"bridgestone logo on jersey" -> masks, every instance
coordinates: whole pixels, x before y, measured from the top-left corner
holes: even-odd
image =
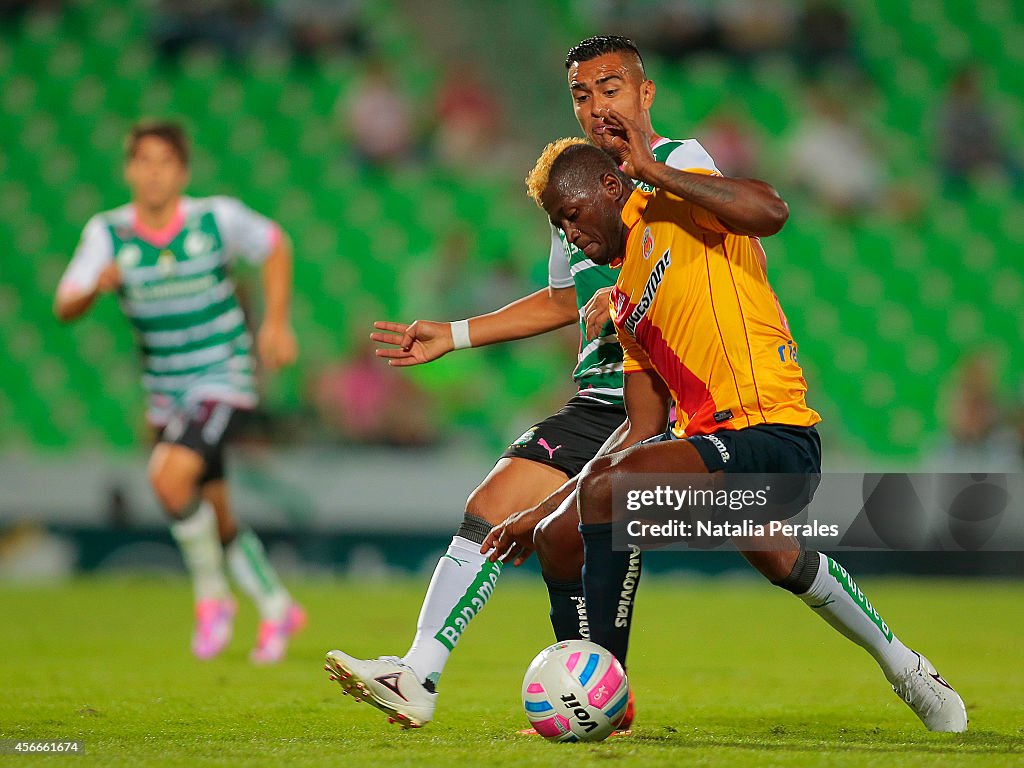
[[[646,285],[643,293],[637,305],[624,322],[624,326],[630,335],[635,336],[636,326],[646,313],[650,306],[667,269],[671,264],[670,250],[666,250],[655,265]]]
[[[829,574],[834,577],[844,590],[862,610],[865,614],[880,630],[887,642],[891,643],[893,634],[878,612],[871,604],[846,569],[831,558],[826,556],[828,560],[828,566]]]
[[[620,598],[617,608],[615,623],[615,628],[627,628],[635,591],[640,573],[641,556],[639,548],[635,546],[630,547],[629,565],[624,579],[621,586]]]
[[[484,607],[492,594],[501,571],[501,564],[485,562],[473,583],[469,586],[461,600],[455,606],[434,638],[448,649],[452,651],[471,621]]]

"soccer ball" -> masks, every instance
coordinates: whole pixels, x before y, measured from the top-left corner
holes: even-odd
[[[584,640],[571,640],[554,644],[540,652],[527,669],[522,686],[522,698],[526,716],[536,731],[551,742],[601,741],[610,735],[625,714],[629,691],[628,681],[622,668],[611,652],[598,645]]]

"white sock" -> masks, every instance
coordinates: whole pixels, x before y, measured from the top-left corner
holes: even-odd
[[[196,601],[208,599],[222,599],[230,595],[230,589],[224,574],[223,550],[219,538],[215,513],[209,503],[204,501],[198,507],[192,515],[184,519],[171,523],[170,530],[180,549],[187,569],[191,577]]]
[[[435,569],[421,609],[413,642],[404,659],[422,681],[430,680],[436,684],[452,651],[471,620],[481,611],[491,595],[501,570],[501,564],[487,562],[487,556],[479,553],[480,545],[460,536],[455,536],[446,553],[439,561]]]
[[[267,559],[265,551],[259,539],[251,529],[239,530],[235,538],[226,548],[228,565],[232,576],[241,588],[253,601],[262,619],[266,620],[279,621],[283,619],[291,603],[291,597],[281,583],[274,570]]]
[[[842,634],[869,652],[876,660],[891,683],[899,673],[918,664],[918,657],[897,638],[843,566],[824,554],[818,553],[820,559],[818,571],[810,589],[799,597],[813,610]]]

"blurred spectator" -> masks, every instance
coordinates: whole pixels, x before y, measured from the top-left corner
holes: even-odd
[[[176,57],[194,45],[210,45],[230,56],[242,55],[252,48],[270,29],[272,21],[261,0],[157,0],[153,11],[151,35],[159,51],[165,56]]]
[[[13,23],[18,21],[27,13],[57,13],[63,4],[62,0],[0,0],[0,23]]]
[[[388,167],[408,161],[412,156],[414,145],[414,110],[412,102],[399,86],[389,65],[383,59],[374,59],[346,97],[341,98],[335,108],[335,118],[359,161],[371,167]]]
[[[791,46],[795,20],[791,1],[783,0],[727,0],[715,4],[721,44],[724,51],[740,61],[751,62],[763,56],[786,50]]]
[[[713,5],[708,2],[681,2],[670,0],[655,0],[643,4],[624,0],[594,0],[588,4],[587,14],[594,19],[596,25],[631,38],[645,54],[656,54],[669,59],[680,59],[697,52],[718,50],[720,44]]]
[[[322,53],[345,50],[357,55],[365,53],[367,48],[367,34],[362,23],[363,0],[275,0],[275,11],[294,54],[303,57],[312,57]]]
[[[848,106],[844,99],[830,95],[822,88],[809,92],[809,111],[788,142],[787,157],[792,180],[837,215],[855,215],[879,206],[887,195],[885,175],[882,161],[875,148],[858,125],[852,120]]]
[[[718,110],[710,116],[703,127],[697,131],[701,143],[714,160],[717,167],[724,175],[741,178],[758,177],[757,160],[759,153],[758,141],[751,125],[735,108],[726,107]]]
[[[321,424],[337,436],[357,444],[409,448],[430,446],[437,443],[438,430],[432,415],[434,411],[428,398],[405,373],[389,366],[375,355],[374,346],[367,337],[359,340],[350,359],[330,366],[317,375],[312,385],[310,397]]]
[[[828,71],[841,71],[848,75],[853,74],[861,77],[862,67],[854,41],[853,22],[847,10],[836,0],[809,0],[797,20],[795,40],[795,53],[798,62],[806,74],[813,77],[819,77]]]
[[[982,93],[980,72],[976,67],[969,65],[959,70],[952,78],[938,116],[938,146],[940,165],[947,191],[956,193],[968,185],[981,173],[1004,173],[1019,187],[1024,181],[1024,175],[1020,166],[1004,146],[992,109],[985,101]]]
[[[1012,410],[1002,401],[998,392],[995,361],[990,353],[982,352],[966,355],[958,365],[947,387],[943,405],[947,436],[940,446],[938,462],[945,471],[967,472],[986,471],[1019,471],[1021,467],[1021,439],[1012,418]]]
[[[435,136],[435,151],[439,161],[450,168],[479,171],[487,166],[500,151],[502,141],[499,132],[502,126],[501,105],[488,88],[479,78],[479,67],[471,64],[461,64],[450,67],[436,97],[437,130]]]

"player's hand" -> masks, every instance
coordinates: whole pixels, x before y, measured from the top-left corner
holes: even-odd
[[[535,528],[545,516],[543,509],[533,508],[512,514],[503,522],[492,528],[481,546],[480,554],[488,554],[488,560],[493,563],[499,560],[503,563],[513,562],[513,566],[519,566],[527,560],[534,550],[533,539]]]
[[[97,291],[103,293],[112,293],[117,291],[121,282],[121,278],[119,268],[115,260],[110,262],[100,273],[97,279]]]
[[[257,347],[260,359],[264,367],[271,372],[295,362],[298,351],[296,338],[290,325],[285,322],[273,322],[265,321],[260,328],[257,337]]]
[[[610,318],[609,298],[613,288],[609,286],[598,290],[581,311],[582,318],[585,326],[585,340],[591,340],[599,337],[603,328]]]
[[[422,364],[435,360],[454,349],[450,323],[417,320],[411,324],[383,321],[378,321],[373,324],[377,331],[370,334],[370,339],[379,344],[393,345],[390,347],[376,348],[376,356],[388,359],[388,365],[400,367]]]
[[[652,181],[645,173],[656,163],[651,147],[651,134],[634,121],[627,118],[613,108],[604,108],[597,113],[612,130],[606,133],[611,149],[619,157],[623,171],[635,179],[646,182]]]

